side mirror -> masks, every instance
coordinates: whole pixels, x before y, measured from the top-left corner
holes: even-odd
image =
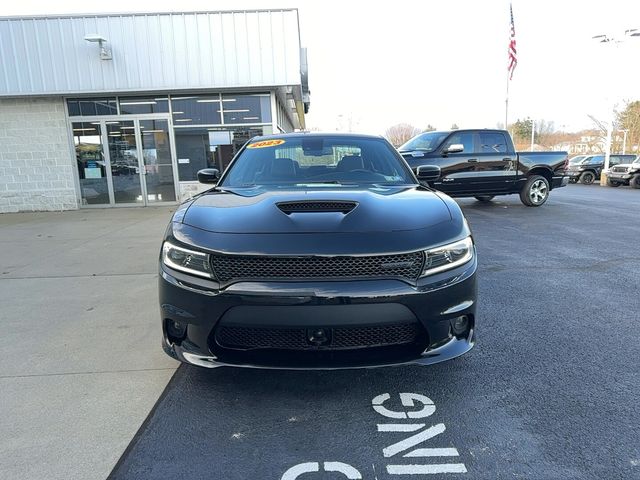
[[[464,151],[464,145],[462,144],[451,144],[445,149],[444,153],[460,153]]]
[[[441,170],[439,166],[435,165],[422,165],[417,168],[417,178],[422,181],[435,181],[439,179],[441,175]]]
[[[207,169],[202,169],[198,171],[197,176],[199,182],[205,184],[215,184],[219,180],[220,176],[219,170],[214,168],[205,168]]]

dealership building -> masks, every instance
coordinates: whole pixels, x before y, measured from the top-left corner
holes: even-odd
[[[301,48],[297,9],[272,10],[25,17],[0,17],[0,212],[64,210],[83,208],[176,204],[203,189],[196,181],[197,170],[208,167],[224,169],[238,149],[252,136],[304,129],[309,97],[306,51]]]

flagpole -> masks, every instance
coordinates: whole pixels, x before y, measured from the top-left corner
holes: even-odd
[[[509,98],[509,82],[510,84],[509,72],[507,72],[506,92],[505,103],[505,120],[504,129],[508,131],[508,118]]]

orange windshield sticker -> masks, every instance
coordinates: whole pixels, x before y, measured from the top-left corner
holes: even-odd
[[[285,140],[281,139],[275,139],[271,140],[267,140],[261,141],[254,143],[248,145],[247,148],[262,148],[271,147],[283,144],[285,143]]]

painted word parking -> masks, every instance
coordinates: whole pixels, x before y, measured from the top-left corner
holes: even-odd
[[[447,462],[443,460],[460,456],[456,448],[439,445],[434,439],[447,429],[443,423],[431,425],[424,420],[435,413],[436,407],[433,401],[425,395],[414,393],[401,393],[394,399],[390,393],[383,393],[373,398],[371,402],[374,411],[384,418],[384,422],[376,425],[378,432],[389,433],[390,443],[382,449],[386,472],[391,475],[409,475],[458,474],[467,472],[465,464],[460,462]],[[281,480],[310,479],[312,475],[301,475],[319,472],[334,472],[342,474],[344,478],[356,480],[365,478],[360,470],[348,463],[336,461],[312,462],[297,463],[282,475]],[[404,434],[404,438],[398,440],[399,434]],[[372,478],[378,478],[374,471]]]

